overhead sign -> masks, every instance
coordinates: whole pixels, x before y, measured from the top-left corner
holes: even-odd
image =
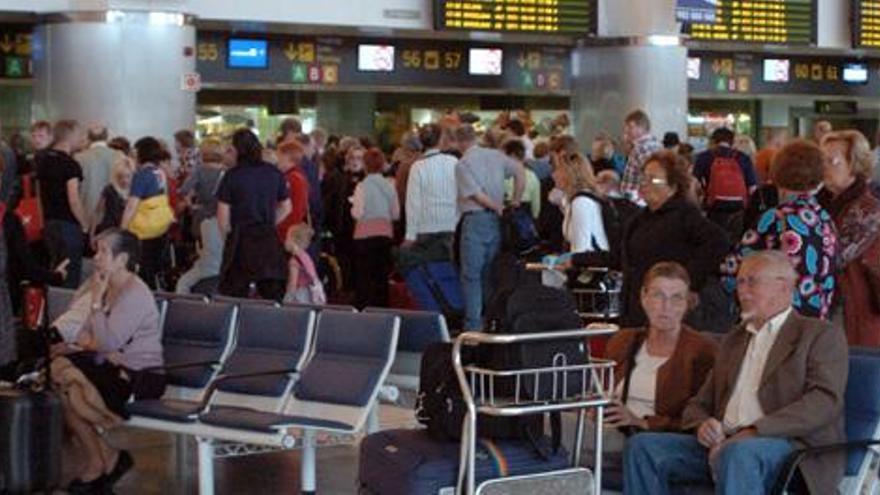
[[[564,93],[570,90],[570,47],[479,43],[429,40],[385,40],[332,37],[293,37],[278,35],[267,39],[267,67],[263,70],[246,70],[232,69],[226,64],[228,47],[227,34],[218,32],[198,32],[197,69],[204,85],[221,84],[284,84],[307,87],[398,87],[498,89],[521,93]]]
[[[817,23],[817,0],[677,0],[677,17],[683,24],[683,31],[697,40],[772,44],[799,45],[811,45],[816,43]]]
[[[689,77],[689,89],[692,94],[725,94],[729,95],[774,94],[805,95],[823,95],[876,97],[880,92],[880,59],[858,60],[846,57],[786,56],[757,53],[705,52],[690,52],[689,58],[699,59],[699,77]]]
[[[852,10],[853,22],[852,21],[853,42],[854,46],[861,48],[880,48],[880,0],[853,0]]]
[[[23,25],[5,25],[0,27],[0,78],[19,79],[32,77],[32,27]]]
[[[504,31],[549,34],[587,35],[596,33],[597,0],[434,0],[434,9],[435,29],[442,30]]]

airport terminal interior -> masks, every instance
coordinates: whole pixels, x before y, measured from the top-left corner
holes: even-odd
[[[880,494],[880,0],[20,0],[0,0],[0,493],[438,495]]]

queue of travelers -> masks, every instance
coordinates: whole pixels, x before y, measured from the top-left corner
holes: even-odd
[[[591,140],[588,154],[575,137],[561,133],[540,137],[523,120],[506,118],[484,130],[451,114],[404,135],[399,149],[387,155],[368,138],[329,135],[318,129],[306,135],[296,119],[285,120],[276,139],[266,145],[249,129],[239,129],[228,139],[210,136],[198,141],[190,130],[175,134],[173,147],[149,135],[130,142],[97,125],[87,130],[76,121],[38,122],[31,128],[33,151],[18,164],[2,163],[17,175],[35,174],[42,215],[46,258],[38,263],[26,243],[16,211],[18,187],[0,201],[0,375],[10,378],[17,355],[14,335],[18,279],[79,289],[72,305],[57,322],[52,367],[63,397],[67,423],[84,450],[84,465],[69,490],[87,494],[116,482],[134,463],[129,453],[110,447],[98,432],[121,422],[128,398],[160,397],[165,384],[141,371],[162,364],[161,333],[150,290],[161,289],[300,303],[353,302],[357,308],[392,305],[395,273],[414,259],[445,259],[457,264],[464,307],[461,331],[485,330],[484,309],[493,292],[493,263],[502,250],[504,211],[524,205],[542,238],[541,253],[571,253],[568,261],[546,268],[566,273],[568,280],[585,269],[603,267],[622,273],[620,331],[608,344],[605,356],[617,362],[615,393],[607,417],[626,493],[667,493],[677,482],[714,482],[720,493],[766,492],[787,455],[795,448],[841,441],[847,345],[880,345],[880,266],[880,204],[874,183],[876,160],[866,138],[857,131],[835,131],[820,121],[811,140],[788,140],[776,132],[764,150],[726,128],[714,131],[709,149],[697,155],[675,135],[656,139],[647,113],[635,110],[623,119],[623,147],[605,132]],[[840,456],[829,454],[805,462],[796,481],[812,493],[829,493],[843,472]],[[83,277],[84,259],[91,257],[94,272]]]

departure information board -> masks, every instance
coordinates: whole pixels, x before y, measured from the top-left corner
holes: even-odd
[[[880,0],[853,0],[852,12],[854,17],[853,24],[853,30],[854,44],[856,47],[869,48],[880,48]]]
[[[501,31],[552,34],[584,35],[596,33],[596,0],[434,0],[435,29],[443,30]]]
[[[817,9],[816,0],[678,0],[677,16],[684,26],[684,31],[696,40],[797,45],[807,45],[814,44],[816,40],[816,21]]]

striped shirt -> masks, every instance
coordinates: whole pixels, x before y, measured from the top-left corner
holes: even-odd
[[[646,134],[634,141],[621,182],[621,191],[634,201],[639,201],[639,187],[642,173],[649,157],[654,153],[663,149],[661,144],[654,135]]]
[[[406,240],[415,241],[419,234],[454,232],[458,221],[457,204],[456,168],[457,160],[454,156],[433,149],[426,152],[424,157],[412,165],[409,176],[405,201],[406,223]]]

